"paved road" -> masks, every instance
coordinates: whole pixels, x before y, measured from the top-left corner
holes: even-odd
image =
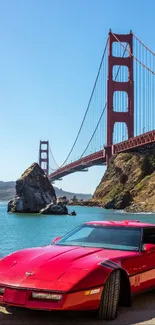
[[[118,315],[117,319],[111,322],[102,322],[97,319],[94,313],[87,312],[81,313],[49,312],[26,310],[18,308],[5,308],[0,305],[0,325],[102,325],[136,325],[140,324],[147,325],[155,325],[155,291],[150,293],[144,294],[134,299],[132,308],[124,308],[120,309]]]

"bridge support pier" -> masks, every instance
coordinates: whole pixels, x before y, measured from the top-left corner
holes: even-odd
[[[108,165],[110,160],[114,153],[114,145],[110,145],[112,146],[105,146],[104,148],[105,152],[105,156],[107,167]]]
[[[105,152],[106,164],[108,166],[110,159],[112,155],[112,146],[105,146],[104,148]]]

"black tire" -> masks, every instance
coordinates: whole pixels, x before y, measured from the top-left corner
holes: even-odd
[[[99,319],[104,320],[114,320],[117,316],[117,312],[119,299],[120,289],[120,270],[115,270],[117,271],[113,271],[109,276],[105,284],[101,298],[98,316],[99,314]]]

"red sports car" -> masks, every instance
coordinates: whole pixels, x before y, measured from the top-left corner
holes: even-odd
[[[95,222],[87,222],[73,230],[63,237],[56,238],[50,246],[26,249],[14,253],[0,260],[0,302],[9,305],[35,309],[52,310],[98,310],[99,318],[108,320],[116,318],[118,305],[130,306],[132,295],[155,287],[155,225],[133,221],[109,221]]]

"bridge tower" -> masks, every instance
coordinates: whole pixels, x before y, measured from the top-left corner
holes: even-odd
[[[117,122],[122,122],[126,124],[128,132],[128,138],[134,137],[134,92],[133,69],[133,57],[130,53],[127,57],[121,57],[113,56],[113,43],[116,42],[127,43],[129,46],[128,51],[132,54],[133,46],[133,36],[131,31],[130,34],[113,34],[110,29],[109,35],[108,54],[108,73],[107,90],[108,88],[107,97],[107,144],[106,148],[107,162],[108,163],[112,153],[113,143],[113,138],[114,124]],[[128,106],[126,112],[114,111],[114,103],[113,105],[114,97],[114,91],[126,92],[128,97]],[[126,66],[128,69],[128,81],[118,82],[113,79],[113,67],[117,65],[118,66]]]
[[[40,141],[39,154],[39,165],[44,171],[48,176],[49,174],[49,141]]]

